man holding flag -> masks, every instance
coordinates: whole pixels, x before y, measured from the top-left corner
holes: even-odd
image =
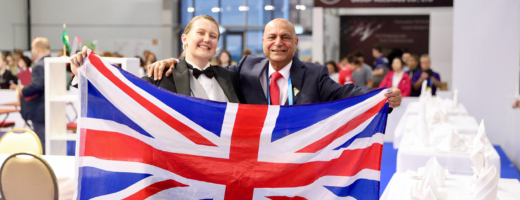
[[[291,22],[276,18],[267,25],[263,39],[266,58],[245,57],[237,66],[230,67],[239,73],[243,96],[248,103],[264,105],[251,105],[202,101],[187,98],[160,90],[99,59],[95,54],[85,51],[71,59],[73,64],[85,66],[80,68],[80,86],[83,113],[80,122],[78,165],[78,189],[75,194],[78,199],[144,199],[148,198],[181,199],[336,199],[341,198],[378,199],[380,166],[383,139],[389,107],[400,106],[401,98],[399,89],[392,89],[390,93],[385,90],[374,90],[363,87],[348,87],[335,85],[328,76],[326,68],[310,63],[304,63],[293,57],[298,41]],[[292,107],[269,106],[265,105],[281,105],[305,104],[336,100],[332,103],[303,105]]]

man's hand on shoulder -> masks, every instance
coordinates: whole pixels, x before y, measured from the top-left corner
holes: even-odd
[[[153,80],[157,81],[162,79],[162,76],[164,69],[169,68],[165,75],[167,77],[171,75],[173,71],[172,71],[176,64],[177,64],[177,60],[173,58],[169,58],[171,59],[168,59],[157,61],[147,66],[148,77],[152,78],[153,75]]]
[[[400,106],[402,99],[402,97],[400,89],[392,87],[391,89],[390,87],[390,92],[385,94],[385,95],[388,99],[389,105],[391,108],[396,108]]]

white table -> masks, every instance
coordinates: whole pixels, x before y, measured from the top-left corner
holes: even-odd
[[[399,149],[404,135],[409,134],[413,134],[412,128],[419,118],[418,113],[420,104],[417,102],[413,102],[408,104],[408,106],[405,112],[402,116],[394,131],[394,139],[393,143],[394,149]],[[464,134],[472,135],[477,133],[479,125],[475,117],[468,116],[465,107],[461,104],[459,104],[458,112],[452,112],[448,117],[448,121],[459,133]]]
[[[443,197],[439,199],[456,200],[461,200],[472,199],[474,183],[471,176],[457,175],[448,175],[445,181],[445,186],[436,188]],[[395,173],[392,177],[384,192],[380,199],[383,200],[406,200],[410,199],[409,195],[414,184],[421,180],[412,179],[407,173]],[[498,198],[501,200],[511,200],[520,199],[520,182],[516,179],[500,179],[498,186]]]
[[[417,171],[421,167],[425,166],[427,162],[430,158],[435,157],[443,168],[447,169],[451,174],[468,175],[473,175],[472,167],[472,162],[470,158],[471,152],[471,148],[467,148],[463,151],[443,152],[436,149],[436,146],[429,146],[413,145],[415,146],[402,145],[399,149],[397,155],[396,172],[405,172],[408,170]],[[501,170],[500,158],[497,152],[488,140],[486,140],[486,147],[491,152],[489,160],[491,165],[495,166],[499,175]],[[408,137],[403,138],[403,143],[407,144]]]
[[[74,194],[75,180],[74,176],[75,176],[75,156],[66,156],[46,155],[42,156],[49,164],[53,170],[56,176],[58,183],[59,199],[72,199]],[[0,154],[0,165],[4,163],[4,161],[11,155],[7,154]]]

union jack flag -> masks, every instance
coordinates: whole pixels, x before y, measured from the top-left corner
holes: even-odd
[[[387,98],[383,89],[359,96],[333,102],[292,106],[251,105],[215,102],[174,94],[152,85],[118,68],[112,66],[93,53],[89,53],[84,65],[80,68],[81,112],[79,141],[77,159],[77,183],[75,199],[241,199],[292,200],[317,199],[379,199],[380,166],[388,108]]]

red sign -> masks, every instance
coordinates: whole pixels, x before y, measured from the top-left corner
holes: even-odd
[[[357,8],[364,7],[453,7],[453,0],[314,0],[314,7],[320,7],[337,8],[344,7],[342,8],[359,7]]]

